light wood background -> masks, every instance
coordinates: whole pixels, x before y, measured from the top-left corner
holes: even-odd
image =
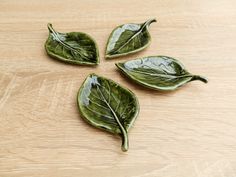
[[[236,27],[236,0],[128,0],[111,1],[107,0],[68,0],[64,1],[44,0],[37,1],[25,0],[0,0],[0,177],[7,177],[112,177],[236,177]],[[77,110],[76,98],[77,91],[85,78],[91,72],[110,78],[133,90],[139,99],[141,110],[138,118],[129,134],[130,140],[130,150],[126,153],[121,152],[120,147],[121,142],[119,138],[90,126],[81,119]],[[191,73],[204,75],[209,79],[209,83],[193,82],[174,92],[162,93],[146,89],[132,83],[119,73],[113,63],[149,55],[167,55],[180,59]],[[44,43],[48,35],[48,31],[46,26],[48,22],[52,23],[57,30],[63,32],[82,31],[94,36],[99,46],[101,61],[100,65],[96,67],[84,67],[66,64],[53,60],[46,55],[44,48]],[[130,22],[139,23],[155,16],[159,22],[151,24],[150,31],[152,38],[152,42],[149,48],[142,52],[128,57],[109,60],[104,59],[105,44],[110,33],[117,25]]]

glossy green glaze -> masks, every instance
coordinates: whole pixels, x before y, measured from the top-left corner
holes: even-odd
[[[191,81],[195,80],[199,80],[205,83],[207,83],[207,82],[206,78],[197,75],[193,75],[187,71],[181,63],[177,60],[173,58],[165,56],[148,56],[150,57],[146,57],[134,60],[128,61],[124,63],[117,63],[116,66],[126,75],[130,78],[137,83],[149,88],[159,90],[174,90],[183,85]]]
[[[140,51],[144,49],[150,44],[151,38],[151,37],[149,33],[148,28],[151,23],[156,22],[156,19],[151,19],[141,24],[132,24],[134,23],[126,24],[122,25],[115,28],[110,35],[110,36],[107,43],[106,52],[106,58],[112,58],[126,55]]]
[[[135,95],[129,90],[122,87],[118,84],[111,80],[103,77],[98,76],[94,74],[90,74],[86,79],[82,85],[78,93],[77,101],[79,110],[83,118],[90,124],[96,127],[107,131],[114,134],[119,134],[122,138],[122,150],[127,151],[129,146],[128,143],[128,131],[134,122],[138,114],[139,110],[139,106],[138,101]]]
[[[95,65],[99,63],[99,55],[98,48],[95,41],[87,34],[79,32],[61,33],[58,32],[53,29],[51,24],[48,24],[49,36],[45,44],[45,48],[48,55],[59,60],[69,63],[83,65]]]

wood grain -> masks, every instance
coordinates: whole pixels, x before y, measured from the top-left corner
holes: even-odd
[[[121,0],[117,1],[101,0],[69,0],[65,1],[43,0],[38,1],[24,0],[0,0],[0,109],[0,177],[70,177],[75,176],[118,177],[236,177],[236,68],[236,0],[231,0],[151,0],[147,1],[139,0]],[[139,99],[141,110],[134,127],[130,133],[130,149],[127,154],[120,151],[120,139],[104,132],[89,126],[79,116],[76,105],[76,97],[77,91],[85,77],[92,72],[108,77],[133,90]],[[199,82],[193,82],[174,92],[163,93],[146,89],[132,83],[119,73],[113,63],[148,55],[166,55],[179,58],[192,73],[204,75],[209,78],[209,84],[205,85]],[[46,24],[50,21],[58,31],[66,32],[73,31],[82,31],[94,36],[100,48],[101,62],[98,67],[82,67],[71,65],[67,65],[49,58],[44,51],[44,43],[48,35]],[[150,32],[153,38],[150,47],[144,51],[134,55],[108,61],[103,58],[106,41],[112,29],[117,25],[129,22],[141,22],[154,17],[159,21],[150,27]]]

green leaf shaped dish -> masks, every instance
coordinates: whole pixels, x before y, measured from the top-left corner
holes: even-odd
[[[54,30],[52,26],[52,24],[48,24],[49,35],[47,40],[45,44],[45,48],[48,55],[61,61],[68,63],[82,65],[97,65],[99,62],[99,54],[97,45],[95,41],[87,34],[80,32],[60,33]]]
[[[113,58],[121,56],[124,56],[133,53],[135,53],[144,49],[149,45],[151,41],[151,37],[149,33],[148,29],[151,23],[156,22],[156,19],[151,19],[141,24],[133,24],[135,23],[124,24],[115,28],[110,35],[107,44],[105,57],[108,58]]]
[[[135,95],[129,90],[120,86],[119,84],[109,79],[99,76],[95,74],[90,74],[86,79],[79,90],[77,100],[78,106],[80,113],[86,122],[100,129],[102,129],[111,133],[120,135],[122,138],[122,144],[121,148],[123,151],[127,151],[129,147],[128,134],[129,129],[133,124],[139,112],[139,106],[138,101]]]
[[[173,58],[165,56],[148,56],[150,57],[146,57],[129,61],[122,63],[116,63],[116,66],[127,76],[135,82],[141,85],[152,89],[159,90],[166,90],[164,91],[174,90],[190,82],[195,80],[199,80],[205,83],[207,83],[207,79],[203,77],[198,75],[194,75],[188,72],[182,64],[177,60]]]

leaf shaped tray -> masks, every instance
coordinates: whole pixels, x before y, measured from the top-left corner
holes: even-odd
[[[115,28],[110,35],[110,36],[107,43],[106,52],[106,58],[112,58],[127,55],[133,53],[135,53],[144,49],[150,44],[151,38],[150,34],[149,33],[148,28],[151,23],[156,22],[156,19],[151,19],[141,24],[137,24],[131,23],[122,25]]]
[[[186,84],[191,81],[198,80],[203,81],[201,82],[207,83],[207,79],[203,77],[198,75],[194,75],[188,72],[182,64],[177,60],[173,58],[165,56],[148,56],[150,57],[146,57],[125,62],[126,63],[116,63],[116,66],[127,76],[135,82],[139,84],[152,89],[161,90],[174,90],[181,86],[185,85]]]
[[[77,99],[78,105],[79,110],[83,118],[90,124],[96,127],[107,131],[111,133],[120,135],[122,138],[122,150],[127,151],[129,146],[128,137],[128,132],[130,128],[134,122],[139,112],[139,106],[138,101],[135,95],[129,90],[120,86],[119,84],[111,80],[94,74],[90,74],[86,79],[79,90]]]
[[[97,65],[99,62],[99,54],[97,45],[95,41],[87,34],[80,32],[60,33],[54,30],[52,26],[52,24],[48,24],[49,35],[47,40],[45,44],[45,48],[48,55],[59,60],[69,63],[83,65]]]

